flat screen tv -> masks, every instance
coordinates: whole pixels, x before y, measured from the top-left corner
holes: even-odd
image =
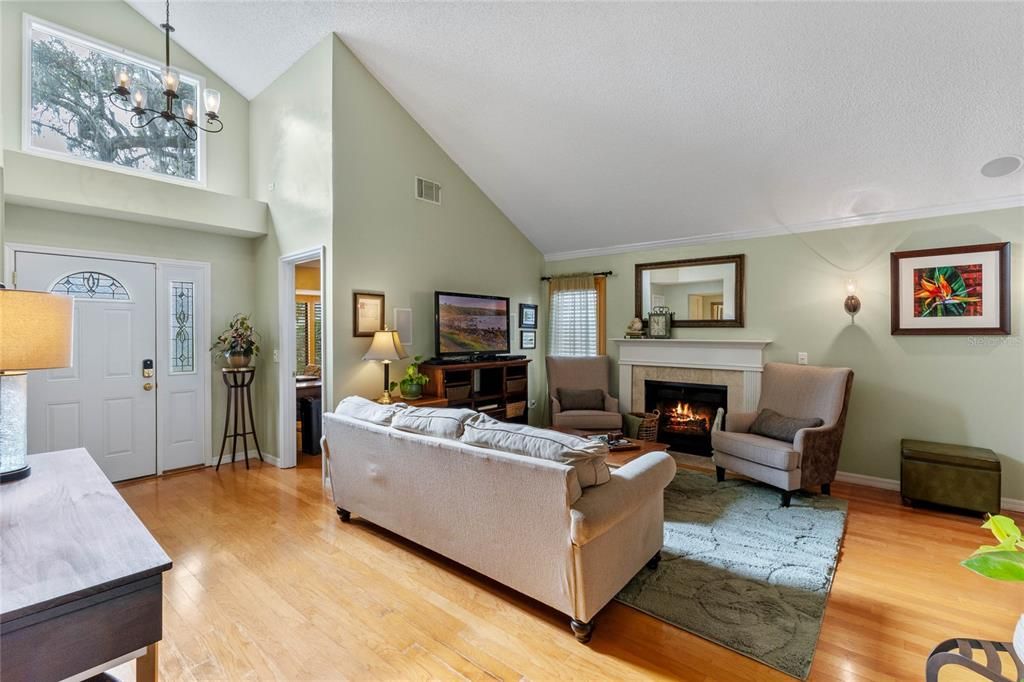
[[[435,296],[435,324],[436,356],[441,357],[508,353],[510,349],[509,318],[509,298],[503,297],[436,291]]]

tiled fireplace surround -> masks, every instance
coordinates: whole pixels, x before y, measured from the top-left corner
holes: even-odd
[[[619,400],[623,410],[644,411],[644,383],[646,379],[663,381],[723,385],[728,388],[728,411],[755,412],[760,393],[763,364],[763,348],[771,342],[767,340],[630,339],[616,339],[619,349]]]

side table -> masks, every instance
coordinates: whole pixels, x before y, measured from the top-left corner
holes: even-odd
[[[225,417],[224,433],[215,471],[219,469],[228,438],[232,439],[231,462],[235,462],[238,437],[243,438],[243,458],[247,469],[249,468],[247,435],[252,435],[259,459],[264,461],[255,429],[250,387],[255,379],[255,368],[248,367],[244,368],[222,368],[222,378],[228,389],[228,396]],[[245,422],[248,418],[248,428]],[[229,433],[229,424],[232,425]]]

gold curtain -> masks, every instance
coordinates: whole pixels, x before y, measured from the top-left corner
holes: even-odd
[[[553,300],[557,294],[576,291],[592,291],[596,293],[597,304],[594,313],[594,319],[596,330],[596,351],[598,355],[606,355],[606,278],[602,276],[596,276],[591,273],[577,273],[565,275],[552,276],[549,282],[549,310],[553,315],[555,311]],[[552,318],[549,322],[549,329],[552,334],[556,333],[556,327]],[[559,344],[552,339],[552,346],[557,348]]]

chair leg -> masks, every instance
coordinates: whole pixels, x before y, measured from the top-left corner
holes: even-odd
[[[726,471],[724,467],[717,466],[715,467],[716,473],[716,478],[717,482],[725,482],[725,477]]]
[[[570,624],[572,630],[577,640],[581,643],[588,643],[591,639],[594,626],[593,620],[586,622],[580,621],[576,619],[571,619]]]
[[[338,507],[337,509],[337,513],[340,519],[344,523],[350,523],[351,519],[351,514],[348,510]]]
[[[657,569],[660,563],[661,559],[661,555],[659,550],[647,563],[646,568],[653,570]]]
[[[830,483],[826,483],[821,485],[821,491],[822,495],[829,496],[831,495],[831,488]]]
[[[791,505],[792,495],[792,491],[782,491],[781,498],[781,506],[788,509]]]

